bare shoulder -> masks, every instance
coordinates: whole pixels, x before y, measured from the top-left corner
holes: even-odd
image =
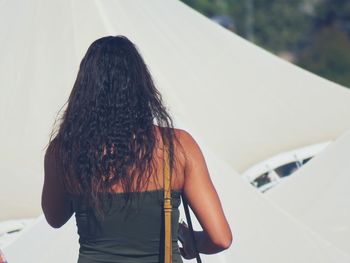
[[[174,149],[176,158],[178,165],[178,169],[183,171],[187,170],[191,167],[199,162],[201,162],[202,156],[201,150],[200,150],[199,146],[191,134],[187,131],[183,129],[176,128],[172,128],[174,136]],[[158,135],[161,133],[158,130],[162,128],[156,126]]]
[[[50,176],[48,177],[57,176],[61,172],[62,168],[58,159],[58,153],[57,155],[58,149],[58,142],[57,138],[54,138],[49,144],[46,150],[44,158],[45,176]]]
[[[55,151],[56,153],[59,142],[57,137],[56,137],[52,139],[48,144],[46,148],[46,154],[53,155]]]
[[[188,173],[192,168],[192,167],[200,165],[205,165],[205,162],[204,157],[200,148],[200,147],[192,135],[187,131],[180,129],[175,129],[175,135],[180,146],[180,151],[185,164],[185,169]]]
[[[175,140],[174,141],[175,150],[179,156],[185,157],[184,156],[188,149],[192,147],[197,146],[197,143],[189,132],[185,130],[177,128],[172,128]],[[160,129],[164,129],[163,127],[155,126],[156,130],[156,133],[159,139],[160,138]]]
[[[175,128],[174,131],[174,133],[178,141],[182,146],[183,147],[187,149],[187,148],[197,146],[199,145],[197,143],[191,134],[189,132],[182,129],[179,129]]]

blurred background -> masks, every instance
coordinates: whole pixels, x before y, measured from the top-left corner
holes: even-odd
[[[186,4],[228,29],[271,52],[309,71],[350,88],[350,1],[346,0],[247,0],[181,0]]]

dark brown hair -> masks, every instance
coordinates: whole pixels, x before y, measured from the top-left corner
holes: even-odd
[[[172,120],[162,102],[161,96],[155,86],[149,71],[146,65],[134,44],[126,36],[107,36],[94,41],[90,46],[81,62],[78,74],[69,98],[56,135],[51,134],[48,150],[53,151],[63,168],[62,180],[68,192],[84,196],[90,205],[101,215],[105,213],[98,192],[111,192],[111,186],[120,182],[127,199],[130,197],[129,192],[138,191],[148,183],[154,166],[152,162],[156,138],[154,124],[160,126],[161,136],[170,153],[170,163],[172,169],[174,160],[174,136]]]

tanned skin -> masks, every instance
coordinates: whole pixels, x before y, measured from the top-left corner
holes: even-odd
[[[232,240],[232,234],[228,223],[223,211],[219,197],[211,180],[205,160],[201,150],[197,143],[189,133],[183,130],[175,129],[175,133],[177,140],[175,147],[175,152],[176,160],[173,172],[171,187],[175,190],[182,190],[190,206],[202,227],[203,231],[196,231],[195,236],[199,253],[210,254],[217,253],[230,247]],[[44,164],[45,175],[41,202],[43,211],[47,221],[53,228],[58,228],[64,225],[70,218],[73,214],[72,204],[67,197],[66,191],[62,182],[62,168],[58,166],[58,161],[54,158],[48,149],[45,155]],[[190,231],[185,224],[179,224],[179,233],[182,237],[183,241],[180,251],[184,258],[190,259],[195,257]],[[151,180],[144,191],[157,189],[163,185],[163,178],[162,169],[157,169],[156,174],[152,175]],[[155,126],[157,141],[157,145],[154,156],[156,165],[162,168],[162,148],[163,150],[159,127]],[[116,192],[121,192],[123,188],[119,185],[115,185],[112,189]]]

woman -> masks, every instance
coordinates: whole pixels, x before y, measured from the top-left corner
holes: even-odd
[[[201,150],[189,133],[173,127],[172,120],[162,103],[161,96],[155,87],[148,69],[133,43],[124,36],[111,36],[101,38],[92,43],[83,59],[61,123],[54,139],[50,140],[45,156],[45,177],[42,195],[42,208],[47,221],[52,227],[59,228],[75,213],[80,240],[79,263],[102,262],[162,262],[164,228],[162,216],[163,186],[163,160],[164,148],[169,154],[171,177],[172,203],[173,262],[182,262],[180,254],[187,259],[195,257],[189,231],[185,224],[178,224],[179,215],[180,195],[183,193],[204,230],[195,233],[199,253],[212,254],[229,248],[232,238],[230,228],[224,215],[218,196],[212,183]],[[177,244],[177,232],[183,237],[183,247],[179,248]]]

